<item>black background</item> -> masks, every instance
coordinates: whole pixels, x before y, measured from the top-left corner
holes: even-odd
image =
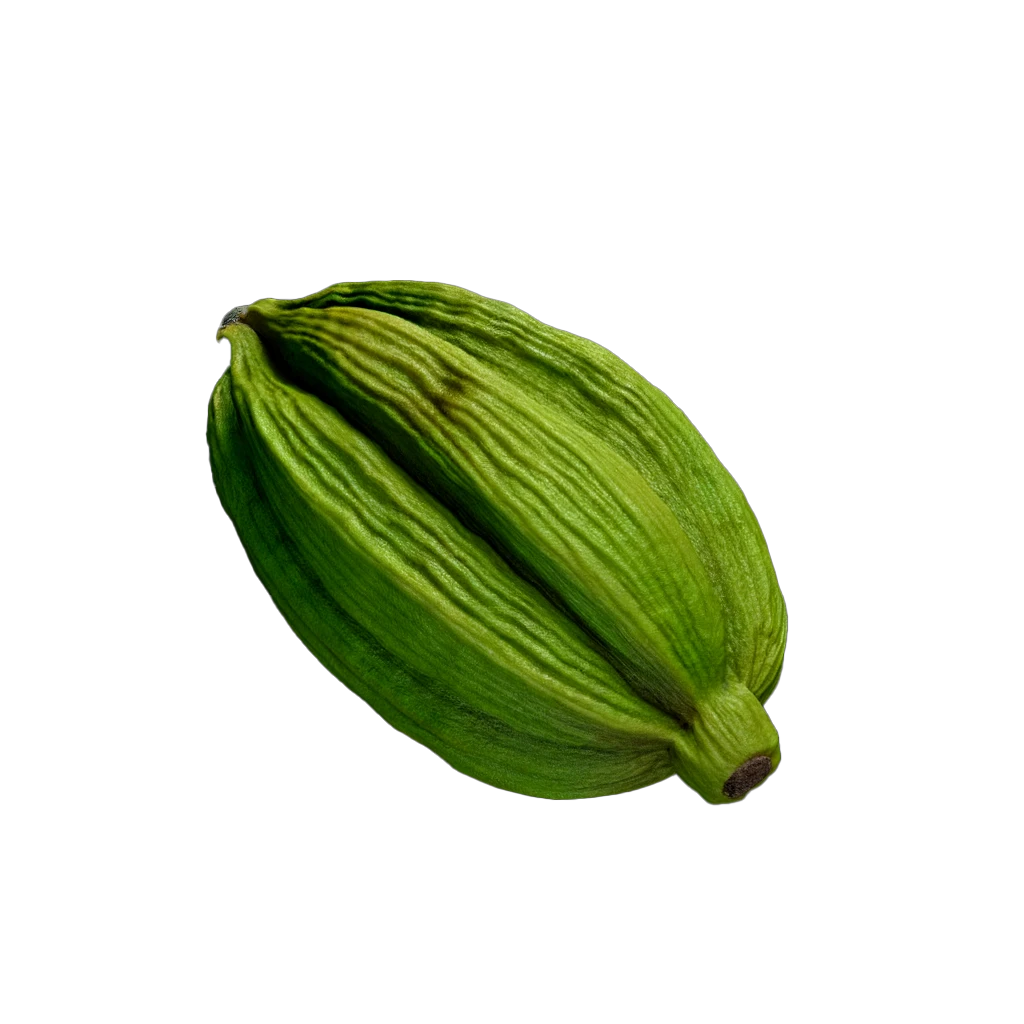
[[[393,729],[322,667],[293,633],[260,584],[215,493],[207,461],[207,806],[460,806],[602,804],[626,806],[708,806],[675,776],[632,793],[589,800],[549,801],[508,793],[460,774],[420,744]],[[739,484],[761,524],[784,597],[788,599],[787,403],[788,289],[787,282],[452,282],[456,286],[509,302],[550,325],[594,340],[623,358],[683,410]],[[227,365],[227,352],[214,342],[221,316],[230,308],[264,298],[300,298],[334,283],[329,281],[207,282],[206,399]],[[766,708],[779,734],[783,760],[771,778],[735,806],[788,807],[788,651],[781,679]]]

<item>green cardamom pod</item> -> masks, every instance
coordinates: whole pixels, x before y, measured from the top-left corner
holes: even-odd
[[[455,768],[494,785],[531,795],[560,798],[594,796],[639,788],[676,773],[711,803],[739,799],[779,764],[778,736],[762,705],[782,672],[786,611],[760,530],[739,488],[686,418],[665,395],[600,346],[541,324],[515,308],[448,286],[410,281],[336,286],[297,302],[263,300],[228,314],[218,335],[232,342],[231,364],[211,398],[208,434],[215,485],[259,577],[294,630],[323,664],[396,727],[434,750]]]

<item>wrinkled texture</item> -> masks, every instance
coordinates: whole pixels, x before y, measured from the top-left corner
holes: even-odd
[[[779,764],[778,737],[761,705],[778,681],[785,642],[785,609],[761,532],[738,487],[688,420],[663,394],[601,346],[541,324],[515,308],[450,286],[413,282],[339,285],[293,303],[265,300],[232,310],[218,334],[231,340],[232,359],[211,400],[208,433],[215,484],[258,575],[296,633],[325,666],[396,726],[469,775],[504,788],[545,798],[594,796],[637,788],[677,773],[711,803],[740,798]]]

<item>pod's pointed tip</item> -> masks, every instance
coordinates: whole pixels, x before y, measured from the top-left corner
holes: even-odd
[[[232,308],[222,319],[217,332],[216,339],[218,342],[225,337],[230,341],[231,339],[227,329],[235,324],[244,323],[246,314],[250,306],[244,305]]]
[[[243,322],[249,307],[245,305],[233,307],[223,318],[220,324],[220,330],[234,323]]]

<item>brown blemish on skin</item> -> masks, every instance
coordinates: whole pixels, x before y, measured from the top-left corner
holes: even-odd
[[[436,389],[426,393],[426,397],[443,417],[450,420],[459,404],[459,400],[467,391],[467,379],[450,372]]]

